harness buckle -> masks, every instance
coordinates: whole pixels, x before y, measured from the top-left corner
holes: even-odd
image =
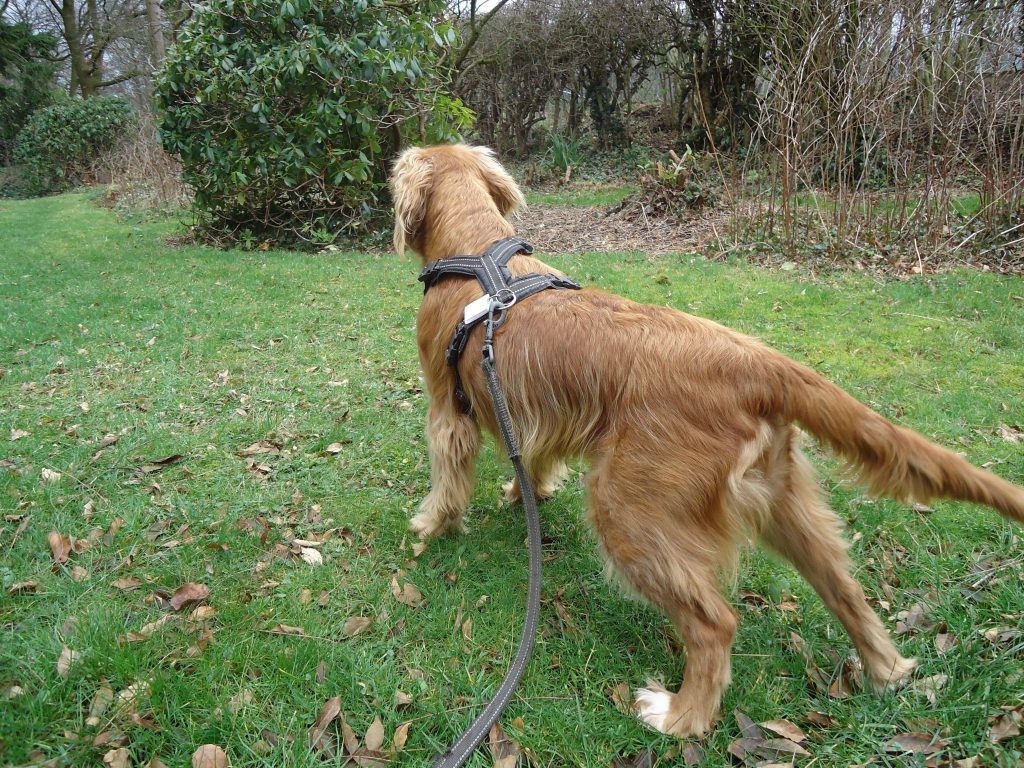
[[[512,289],[508,287],[503,287],[496,292],[491,298],[491,311],[497,310],[502,311],[506,310],[515,304],[517,299],[516,295]]]

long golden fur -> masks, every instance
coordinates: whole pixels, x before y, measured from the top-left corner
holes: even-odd
[[[722,578],[732,568],[738,543],[751,535],[792,562],[848,630],[874,687],[881,688],[909,676],[916,663],[900,655],[853,577],[838,517],[827,508],[800,443],[796,422],[848,461],[874,493],[921,501],[944,497],[984,503],[1019,521],[1024,520],[1024,491],[871,411],[821,376],[757,341],[708,320],[590,290],[546,290],[513,308],[495,336],[499,373],[521,441],[525,464],[541,496],[550,495],[562,477],[567,457],[587,460],[588,515],[611,568],[633,589],[667,613],[687,646],[686,680],[674,695],[653,682],[636,693],[636,713],[653,728],[679,736],[699,736],[711,729],[730,678],[730,651],[738,617],[719,591]],[[478,360],[482,329],[475,330],[459,368],[474,416],[460,411],[444,353],[464,306],[480,295],[479,285],[471,278],[446,278],[426,292],[418,317],[418,350],[430,397],[427,423],[432,487],[410,525],[423,538],[463,529],[463,516],[471,494],[482,426],[495,433],[496,425]],[[524,201],[516,184],[486,148],[453,145],[405,150],[394,167],[392,186],[396,214],[394,244],[400,253],[408,244],[425,260],[482,252],[489,244],[514,232],[505,216]],[[513,274],[557,271],[534,258],[520,254],[509,263]],[[505,487],[510,500],[519,498],[515,482]]]

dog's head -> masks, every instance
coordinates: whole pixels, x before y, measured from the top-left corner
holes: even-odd
[[[403,253],[407,244],[426,259],[429,237],[446,237],[450,244],[449,250],[473,247],[472,243],[460,242],[468,233],[475,232],[486,236],[498,226],[498,237],[512,233],[504,217],[526,202],[515,182],[495,158],[494,152],[488,148],[456,144],[408,149],[399,156],[392,173],[391,188],[395,212],[393,244],[397,252]]]

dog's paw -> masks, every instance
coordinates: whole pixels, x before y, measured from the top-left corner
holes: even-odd
[[[519,483],[517,478],[514,478],[502,486],[503,496],[504,500],[511,504],[515,504],[521,502],[521,493]]]
[[[636,691],[633,708],[638,717],[647,725],[660,732],[666,733],[665,724],[672,703],[673,695],[658,683],[648,680],[648,688],[641,688]]]
[[[875,691],[881,692],[887,689],[898,688],[905,684],[918,666],[918,661],[914,658],[904,658],[898,655],[893,662],[882,669],[869,669],[869,679]]]
[[[432,511],[423,510],[409,520],[409,530],[417,535],[422,539],[434,538],[449,533],[468,533],[468,529],[461,516],[442,516]]]
[[[702,738],[710,731],[716,718],[714,710],[708,708],[707,701],[695,702],[688,701],[684,693],[674,694],[655,681],[647,680],[647,687],[637,690],[634,701],[634,710],[638,717],[648,726],[662,733],[680,738]]]

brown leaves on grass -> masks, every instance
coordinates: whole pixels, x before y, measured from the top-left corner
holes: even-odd
[[[325,702],[315,723],[307,733],[310,747],[314,752],[324,752],[330,749],[333,757],[335,746],[327,731],[328,727],[341,714],[341,696],[335,696]]]
[[[948,744],[947,740],[940,738],[934,734],[919,732],[908,732],[890,738],[884,745],[884,750],[888,753],[906,753],[930,755],[942,750]]]
[[[853,661],[849,659],[840,659],[834,652],[830,653],[836,666],[836,672],[830,676],[823,671],[816,663],[813,653],[803,638],[793,631],[790,635],[790,646],[804,658],[807,669],[807,677],[813,689],[820,693],[824,693],[833,698],[840,699],[846,698],[852,692],[860,690],[860,673]]]
[[[67,562],[72,554],[78,554],[88,549],[90,545],[88,541],[74,538],[56,531],[51,531],[48,535],[48,542],[55,565],[61,565]]]
[[[393,596],[401,603],[410,607],[417,608],[424,604],[425,599],[420,590],[410,582],[405,582],[400,588],[397,576],[392,579],[391,589]]]
[[[347,619],[342,628],[342,636],[347,639],[358,636],[369,630],[373,623],[373,619],[368,617],[360,616],[355,616]]]
[[[1016,707],[1002,707],[1003,713],[992,718],[988,732],[989,741],[997,743],[1013,737],[1019,736],[1021,732],[1021,723],[1024,718],[1024,704]]]
[[[774,720],[758,725],[742,712],[734,711],[734,716],[740,728],[742,736],[731,743],[728,748],[729,753],[746,765],[759,765],[765,761],[791,763],[795,757],[805,757],[811,754],[798,742],[804,740],[803,732],[796,726],[787,720]],[[764,730],[778,734],[778,738],[766,737]],[[800,737],[797,741],[783,734]]]
[[[491,755],[494,768],[516,768],[524,754],[519,744],[505,733],[500,723],[494,723],[488,735],[488,745]]]
[[[210,589],[205,584],[192,582],[189,582],[176,589],[169,602],[171,608],[175,611],[179,611],[185,607],[197,604],[207,599],[210,595]]]
[[[199,747],[192,756],[191,761],[192,768],[228,768],[229,764],[228,758],[226,752],[219,746],[212,744],[207,744]]]
[[[268,631],[272,634],[295,636],[305,636],[306,633],[304,629],[300,627],[283,624],[278,624]]]
[[[393,760],[396,754],[404,748],[409,735],[410,721],[396,727],[390,750],[385,751],[386,733],[382,720],[377,715],[367,729],[361,741],[342,714],[341,697],[336,695],[325,702],[317,719],[306,733],[310,749],[326,760],[335,760],[347,753],[347,758],[342,764],[376,767],[385,765]]]
[[[119,748],[110,750],[104,755],[102,760],[103,764],[109,768],[128,768],[131,764],[131,760],[128,748],[121,747]]]
[[[80,658],[80,654],[74,651],[64,644],[56,665],[56,671],[58,676],[63,679],[67,678],[73,665]]]

